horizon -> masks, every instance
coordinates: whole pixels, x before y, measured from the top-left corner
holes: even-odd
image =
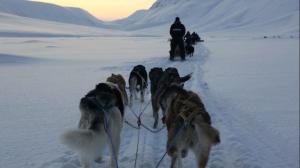
[[[149,9],[153,4],[156,0],[108,0],[110,1],[104,0],[83,0],[85,1],[77,0],[29,0],[31,1],[48,3],[57,5],[65,7],[76,7],[85,10],[97,18],[104,21],[111,21],[120,19],[125,18],[129,16],[138,10]]]

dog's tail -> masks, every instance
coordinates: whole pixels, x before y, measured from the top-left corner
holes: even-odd
[[[221,142],[220,138],[220,134],[218,130],[210,125],[211,124],[206,123],[202,121],[198,121],[200,120],[196,118],[192,123],[195,127],[196,132],[199,139],[200,140],[204,137],[208,138],[211,144],[215,145]]]
[[[75,129],[76,130],[72,130],[68,131],[61,135],[60,139],[61,143],[65,145],[73,150],[83,153],[89,153],[89,151],[93,150],[93,148],[97,147],[99,150],[103,148],[101,145],[105,143],[105,136],[103,136],[97,135],[101,133],[98,133],[91,130]]]
[[[192,73],[189,74],[185,76],[180,78],[180,82],[183,83],[187,81],[192,77]]]

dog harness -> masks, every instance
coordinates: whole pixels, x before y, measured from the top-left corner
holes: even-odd
[[[200,112],[202,111],[206,111],[203,105],[203,107],[197,105],[193,102],[189,102],[189,100],[193,97],[191,96],[184,100],[180,100],[181,98],[178,97],[181,96],[178,94],[173,100],[172,104],[176,102],[174,101],[179,98],[179,100],[177,103],[179,103],[182,106],[180,107],[182,111],[176,116],[182,118],[185,124],[190,125],[191,125],[191,123],[195,118],[196,116],[201,115],[201,116],[206,123],[211,124],[210,119],[210,117],[208,113],[206,112]],[[178,104],[175,107],[177,106],[178,108]]]

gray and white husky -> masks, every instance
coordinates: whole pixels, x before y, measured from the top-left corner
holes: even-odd
[[[120,91],[117,86],[111,83],[99,83],[95,89],[89,92],[86,96],[81,99],[79,107],[81,112],[81,117],[79,123],[79,129],[69,131],[65,133],[61,136],[62,143],[79,153],[80,157],[80,162],[84,168],[90,168],[92,161],[101,161],[101,155],[106,146],[108,146],[110,150],[111,156],[111,167],[116,167],[117,165],[118,155],[120,143],[120,135],[123,125],[124,106],[121,92]]]

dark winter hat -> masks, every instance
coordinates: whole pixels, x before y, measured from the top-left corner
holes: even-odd
[[[176,16],[175,21],[180,21],[180,19],[181,18],[177,17]]]

